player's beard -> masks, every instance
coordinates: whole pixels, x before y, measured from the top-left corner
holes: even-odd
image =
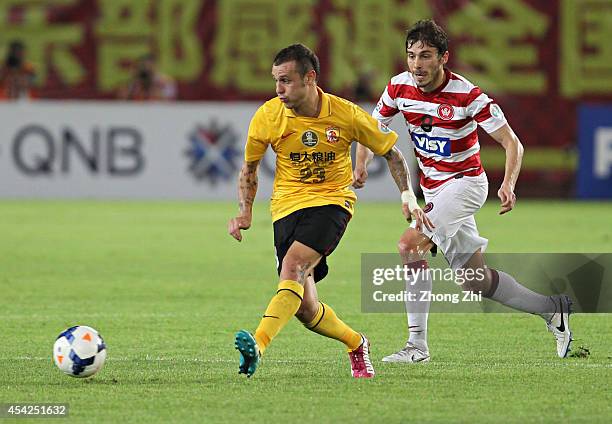
[[[427,78],[427,74],[423,75],[417,75],[417,74],[413,72],[413,77],[417,85],[417,87],[422,88],[426,87],[430,82]],[[421,77],[423,77],[422,81],[418,79]]]
[[[434,86],[440,79],[440,84],[442,79],[440,77],[444,72],[443,68],[439,67],[432,71],[425,71],[425,78],[421,82],[417,79],[417,75],[413,72],[413,78],[416,83],[418,88],[422,89],[424,91],[432,91],[439,87],[436,84],[435,88]]]

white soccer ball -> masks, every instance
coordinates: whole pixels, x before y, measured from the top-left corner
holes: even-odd
[[[100,334],[93,328],[86,326],[75,326],[67,329],[59,335],[54,345],[53,352],[53,359],[58,368],[63,372],[73,377],[82,378],[91,376],[101,369],[106,359],[106,346]]]

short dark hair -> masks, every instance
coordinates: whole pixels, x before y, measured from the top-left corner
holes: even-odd
[[[297,70],[302,77],[311,70],[315,71],[317,81],[320,74],[320,65],[319,60],[315,53],[303,44],[300,43],[294,44],[287,47],[278,52],[273,61],[273,65],[277,66],[290,61],[296,61],[297,66]]]
[[[417,22],[407,31],[406,40],[406,50],[418,41],[428,45],[437,49],[440,56],[448,50],[448,38],[446,32],[432,19],[427,20],[421,20]]]

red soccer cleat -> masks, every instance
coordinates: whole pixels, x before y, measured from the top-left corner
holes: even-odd
[[[370,342],[362,333],[362,344],[355,350],[348,353],[350,359],[352,376],[355,378],[374,378],[375,372],[370,359],[369,353]]]

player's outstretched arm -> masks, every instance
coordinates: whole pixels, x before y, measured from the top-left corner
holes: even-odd
[[[514,190],[520,172],[524,148],[517,136],[509,125],[507,124],[490,134],[495,140],[503,146],[506,152],[505,171],[504,180],[498,192],[498,196],[501,201],[501,208],[499,214],[504,214],[510,211],[514,208],[516,201],[516,197]]]
[[[238,189],[239,201],[239,214],[234,218],[230,219],[228,226],[228,231],[230,235],[240,242],[242,240],[241,229],[246,230],[250,228],[252,219],[252,209],[258,186],[258,178],[257,174],[259,163],[259,161],[245,162],[243,165],[240,172]]]
[[[371,150],[357,142],[355,168],[353,172],[353,179],[352,186],[357,189],[363,188],[365,185],[368,176],[367,167],[373,158],[374,154]]]
[[[416,221],[416,227],[417,231],[421,231],[424,224],[429,230],[433,230],[434,225],[418,205],[416,197],[412,189],[410,181],[410,176],[405,158],[398,148],[395,145],[390,151],[383,155],[386,160],[392,176],[401,193],[402,205],[402,210],[404,215],[409,222],[414,218]]]

